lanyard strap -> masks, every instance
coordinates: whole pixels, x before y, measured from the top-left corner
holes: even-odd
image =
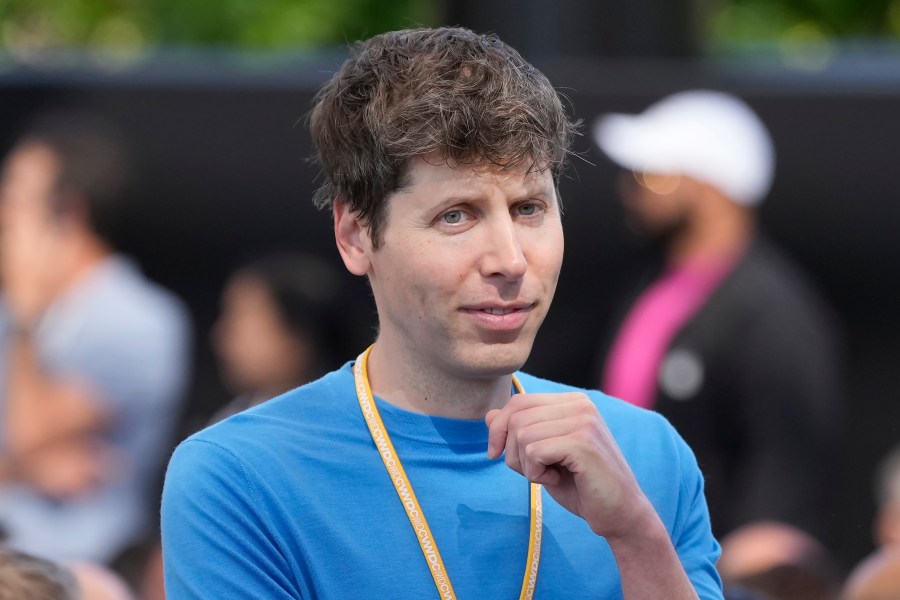
[[[357,358],[353,367],[357,397],[368,428],[416,535],[440,597],[445,600],[456,600],[456,595],[430,529],[401,462],[395,450],[373,399],[367,371],[367,362],[372,345]],[[520,600],[532,599],[534,595],[540,561],[542,530],[542,503],[541,488],[540,484],[530,483],[530,526],[528,550]],[[518,393],[524,393],[520,382],[513,375],[513,383]]]

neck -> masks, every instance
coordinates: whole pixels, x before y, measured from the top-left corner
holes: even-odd
[[[111,250],[107,244],[93,236],[81,236],[69,243],[70,251],[66,253],[67,257],[60,288],[60,294],[77,284],[97,266],[111,255]]]
[[[746,247],[755,230],[755,220],[751,211],[728,202],[727,204],[713,205],[699,211],[686,225],[680,235],[671,242],[667,255],[669,263],[681,263],[700,260],[731,260],[738,257]]]
[[[503,407],[511,395],[512,375],[475,379],[455,376],[404,353],[388,349],[380,338],[370,353],[367,368],[372,391],[378,397],[402,409],[434,416],[470,420],[482,419],[490,409]]]

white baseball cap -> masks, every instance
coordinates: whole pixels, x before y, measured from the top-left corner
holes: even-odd
[[[736,203],[747,206],[757,205],[768,193],[774,173],[774,149],[769,133],[757,115],[741,100],[731,95],[715,91],[695,90],[677,93],[664,98],[637,115],[607,114],[597,120],[593,130],[595,142],[617,164],[633,171],[664,174],[677,173],[711,184]]]

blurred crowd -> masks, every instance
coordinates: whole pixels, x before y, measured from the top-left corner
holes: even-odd
[[[207,423],[227,418],[337,368],[343,361],[346,320],[338,313],[347,276],[313,254],[271,253],[243,263],[225,282],[210,340],[194,340],[190,312],[177,296],[147,278],[135,262],[115,249],[109,234],[129,194],[128,140],[97,115],[58,111],[30,122],[4,157],[0,177],[0,561],[0,598],[159,600],[165,597],[158,539],[158,501],[165,462],[178,439],[191,390],[193,348],[209,343],[231,399],[205,417]],[[596,388],[666,416],[693,448],[704,474],[713,527],[724,549],[719,566],[728,598],[855,600],[900,598],[900,448],[884,458],[878,473],[872,555],[848,569],[834,556],[828,523],[835,518],[833,454],[842,416],[840,343],[834,316],[802,271],[760,230],[755,211],[767,194],[775,164],[774,148],[763,124],[742,100],[718,92],[694,91],[667,97],[638,115],[605,115],[594,128],[595,144],[622,170],[618,189],[632,229],[654,250],[645,270],[621,286],[621,312],[611,316],[608,338],[598,340]]]

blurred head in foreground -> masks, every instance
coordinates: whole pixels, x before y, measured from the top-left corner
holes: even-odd
[[[725,584],[759,592],[774,600],[828,600],[837,597],[841,578],[834,560],[827,548],[816,539],[796,527],[773,521],[759,521],[739,528],[722,539],[722,556],[717,565],[719,571]]]
[[[38,558],[0,545],[0,600],[81,600],[78,582],[71,571],[53,562]]]
[[[895,600],[900,598],[900,551],[896,548],[885,548],[877,551],[862,561],[851,573],[847,580],[841,600]]]

